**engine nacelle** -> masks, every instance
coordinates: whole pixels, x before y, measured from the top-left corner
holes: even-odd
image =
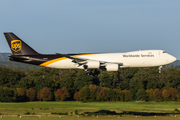
[[[100,66],[100,62],[98,61],[91,61],[89,60],[86,64],[87,68],[93,69],[94,68],[99,68]]]
[[[119,65],[117,64],[107,64],[105,68],[106,68],[106,71],[118,71],[119,69]]]

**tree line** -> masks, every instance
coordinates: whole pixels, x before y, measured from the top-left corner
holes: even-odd
[[[8,102],[39,101],[70,101],[74,100],[81,101],[134,101],[138,100],[149,101],[180,101],[180,70],[173,68],[162,69],[162,72],[159,74],[157,67],[151,68],[123,68],[116,72],[99,71],[101,73],[97,76],[87,76],[83,70],[63,70],[47,68],[39,68],[39,69],[27,72],[16,70],[10,68],[0,67],[0,102]]]

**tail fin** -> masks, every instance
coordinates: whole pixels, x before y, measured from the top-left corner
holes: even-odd
[[[14,56],[15,55],[36,55],[40,54],[38,53],[23,41],[19,38],[13,33],[4,33],[5,36],[10,48],[11,48],[11,50]]]

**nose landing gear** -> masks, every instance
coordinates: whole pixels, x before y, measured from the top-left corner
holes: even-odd
[[[159,66],[158,70],[159,68],[159,73],[161,73],[162,66]]]

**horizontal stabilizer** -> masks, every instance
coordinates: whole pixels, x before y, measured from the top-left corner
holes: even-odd
[[[22,60],[29,60],[29,59],[17,56],[9,55],[11,56],[7,56],[11,59]]]

